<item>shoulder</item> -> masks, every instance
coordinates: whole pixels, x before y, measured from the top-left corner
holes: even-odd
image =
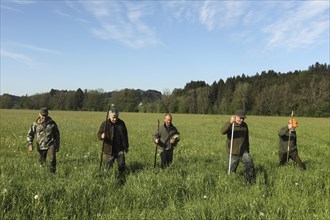
[[[248,128],[248,126],[246,122],[242,122],[242,127],[244,127]]]
[[[117,121],[118,125],[122,126],[126,126],[124,121],[122,119],[118,119]]]
[[[170,130],[171,130],[176,133],[178,133],[178,131],[176,127],[172,124],[170,128]]]

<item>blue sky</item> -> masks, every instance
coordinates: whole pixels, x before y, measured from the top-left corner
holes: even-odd
[[[243,74],[250,76],[269,70],[285,73],[289,71],[304,70],[316,62],[329,64],[329,1],[173,1],[64,1],[29,1],[1,0],[1,94],[7,93],[20,96],[48,92],[52,89],[77,90],[78,88],[92,90],[100,89],[106,92],[127,88],[147,90],[152,89],[164,92],[170,92],[175,88],[184,88],[185,84],[191,81],[202,80],[209,84],[222,79]]]

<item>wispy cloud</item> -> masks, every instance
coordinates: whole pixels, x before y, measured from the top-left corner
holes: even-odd
[[[69,18],[75,20],[79,22],[86,23],[92,23],[86,19],[80,18],[82,17],[77,17],[72,15],[59,10],[55,10],[54,13],[61,16]]]
[[[21,12],[21,11],[15,8],[3,5],[1,5],[0,8],[6,10],[16,12]]]
[[[28,5],[29,4],[33,4],[37,2],[33,0],[11,0],[10,2],[21,4]]]
[[[149,25],[147,21],[149,17],[147,16],[154,14],[151,7],[147,3],[137,4],[134,2],[101,1],[87,1],[85,2],[81,2],[87,13],[95,19],[98,23],[96,27],[91,28],[92,33],[99,38],[104,39],[113,39],[133,48],[139,48],[163,44],[157,37],[155,30]]]
[[[231,26],[235,24],[240,21],[241,18],[244,13],[244,6],[246,5],[245,2],[237,1],[226,1],[222,2],[214,1],[206,1],[202,7],[200,11],[199,17],[201,24],[205,25],[209,31],[211,31],[217,28],[221,28],[227,26]]]
[[[35,63],[33,59],[23,54],[13,52],[1,49],[1,57],[6,57],[15,60],[28,66],[31,67],[35,66]]]
[[[329,1],[308,1],[272,2],[262,2],[232,1],[206,1],[202,7],[199,16],[201,24],[205,25],[208,31],[225,28],[231,28],[232,31],[236,29],[236,36],[244,36],[246,39],[255,35],[265,36],[267,38],[261,39],[259,37],[260,42],[265,42],[266,48],[281,48],[292,49],[304,47],[312,45],[320,40],[329,38]]]
[[[25,54],[30,54],[31,51],[34,51],[41,52],[43,56],[43,54],[61,55],[62,53],[59,51],[46,48],[43,48],[28,44],[19,43],[15,42],[6,42],[3,47],[1,49],[1,57],[6,57],[14,60],[24,64],[30,67],[36,67],[42,64],[37,62],[35,57],[27,55]],[[19,52],[16,51],[18,50],[22,51],[20,50],[25,49],[25,53]],[[6,49],[2,49],[5,47],[6,47]]]
[[[158,32],[161,27],[156,27],[152,26],[154,18],[160,13],[165,14],[166,21],[178,23],[181,22],[197,22],[206,28],[210,33],[217,30],[222,30],[230,28],[231,38],[236,39],[263,42],[266,48],[284,48],[291,49],[313,45],[319,40],[327,37],[329,26],[329,1],[262,1],[258,2],[244,1],[216,1],[208,0],[206,1],[168,1],[164,2],[136,1],[93,1],[67,2],[68,6],[78,12],[90,19],[90,24],[97,24],[90,28],[91,32],[98,38],[106,40],[112,39],[133,48],[139,48],[151,46],[163,45],[162,41],[159,37]],[[63,16],[75,18],[68,13],[57,12]],[[222,34],[226,35],[227,31]]]
[[[298,48],[307,46],[313,44],[324,37],[324,38],[329,39],[329,2],[325,1],[306,1],[299,4],[298,8],[294,7],[289,8],[285,11],[283,13],[280,19],[269,25],[262,30],[269,35],[267,46],[269,48],[282,47],[290,49]]]
[[[41,52],[51,54],[57,55],[61,55],[62,53],[59,51],[46,48],[43,48],[35,46],[30,44],[26,44],[14,42],[9,42],[11,43],[7,43],[7,45],[16,47],[23,48],[27,49]]]

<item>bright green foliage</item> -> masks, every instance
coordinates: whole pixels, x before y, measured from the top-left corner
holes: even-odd
[[[230,116],[214,115],[173,115],[173,122],[181,134],[181,139],[174,153],[174,164],[163,172],[159,167],[159,156],[157,160],[157,168],[153,169],[155,146],[150,136],[157,128],[157,119],[163,121],[163,114],[120,113],[120,118],[124,120],[128,129],[130,141],[130,150],[127,156],[128,171],[125,179],[117,178],[116,166],[111,170],[98,170],[102,143],[97,138],[96,134],[101,122],[105,119],[106,113],[94,112],[76,112],[50,111],[50,115],[58,124],[61,134],[61,148],[58,154],[57,175],[50,174],[47,169],[40,167],[37,161],[37,152],[27,153],[26,135],[30,125],[37,116],[38,111],[16,110],[0,110],[0,219],[329,219],[330,211],[329,122],[328,118],[298,118],[299,126],[297,131],[299,155],[306,164],[307,170],[302,172],[290,162],[287,167],[278,167],[277,149],[278,145],[277,131],[288,122],[289,117],[266,117],[248,116],[247,121],[250,131],[251,154],[255,163],[257,176],[255,185],[247,185],[244,180],[244,170],[241,163],[236,174],[227,175],[227,168],[225,150],[225,136],[220,134],[220,128]]]

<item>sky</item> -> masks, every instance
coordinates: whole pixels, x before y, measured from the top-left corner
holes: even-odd
[[[203,1],[161,1],[157,0],[137,1],[83,0],[85,1],[47,0],[22,1],[14,0],[1,0],[1,93],[22,96],[48,92],[52,89],[65,90],[97,90],[107,92],[126,89],[156,90],[162,92],[171,92],[176,88],[182,88],[191,81],[203,81],[210,85],[214,82],[236,76],[252,76],[268,70],[284,73],[297,70],[306,70],[316,62],[329,64],[329,9],[329,0],[293,1],[250,1],[225,1],[221,0]]]

